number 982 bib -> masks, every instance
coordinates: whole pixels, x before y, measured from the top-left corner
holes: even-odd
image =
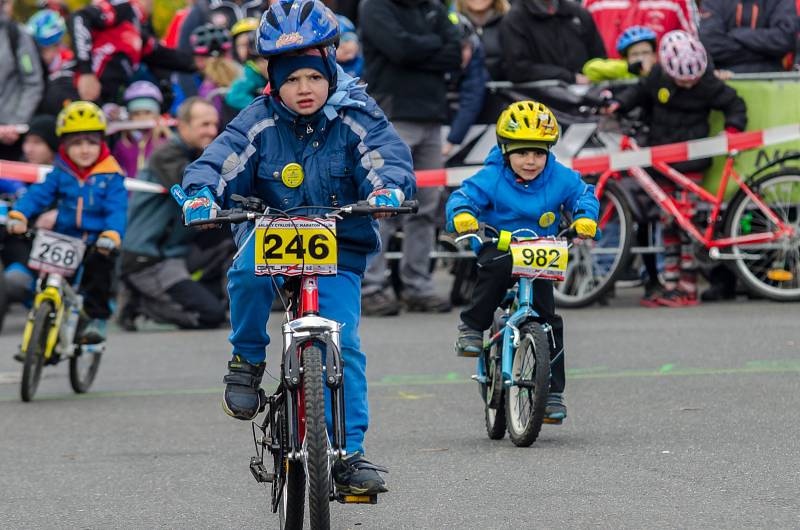
[[[555,239],[541,238],[510,243],[510,248],[513,259],[512,275],[558,281],[564,281],[568,258],[568,242],[564,239]]]
[[[337,248],[335,219],[309,219],[305,218],[277,219],[264,218],[257,222],[255,236],[255,274],[260,275],[335,275],[337,271]]]

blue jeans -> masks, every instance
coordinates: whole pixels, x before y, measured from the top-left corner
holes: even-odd
[[[355,272],[341,271],[335,276],[320,276],[318,280],[320,313],[322,317],[334,320],[342,324],[340,343],[345,375],[344,391],[346,426],[346,448],[348,452],[363,451],[363,441],[369,421],[366,374],[366,356],[360,349],[360,340],[359,336],[361,276]],[[228,272],[228,290],[230,299],[232,332],[229,337],[234,353],[253,365],[265,361],[267,345],[271,342],[266,327],[274,294],[272,279],[268,276],[255,276],[254,271],[254,238],[251,238]],[[332,432],[329,392],[326,387],[326,415],[328,423],[328,433]]]

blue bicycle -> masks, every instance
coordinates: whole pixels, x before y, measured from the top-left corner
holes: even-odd
[[[555,339],[552,327],[541,319],[533,307],[533,280],[563,280],[573,233],[567,230],[557,236],[539,237],[533,230],[522,229],[511,232],[502,232],[485,225],[484,230],[493,231],[497,237],[488,237],[477,234],[467,234],[457,237],[456,242],[471,238],[483,244],[490,243],[511,254],[513,259],[512,275],[519,280],[508,292],[496,312],[487,341],[477,363],[477,373],[473,377],[479,384],[484,404],[486,430],[490,439],[502,439],[507,429],[513,443],[520,447],[530,446],[537,438],[545,420],[545,410],[549,392],[551,366],[563,352],[551,359],[550,352]]]

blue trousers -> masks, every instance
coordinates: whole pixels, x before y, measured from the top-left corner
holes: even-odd
[[[342,323],[340,345],[344,366],[344,390],[346,429],[346,449],[349,453],[363,450],[363,442],[369,421],[366,374],[366,356],[360,349],[360,340],[358,333],[361,310],[360,306],[361,276],[355,272],[341,271],[335,276],[322,276],[318,277],[320,316]],[[253,365],[263,362],[266,356],[266,347],[271,341],[266,329],[273,299],[275,295],[271,277],[254,275],[254,238],[251,238],[228,272],[228,289],[230,300],[232,332],[229,337],[234,353]],[[326,387],[326,413],[329,434],[332,430],[329,392]]]

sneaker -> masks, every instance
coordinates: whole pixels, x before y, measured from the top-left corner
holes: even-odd
[[[106,340],[106,319],[92,319],[87,324],[81,334],[80,343],[88,345],[91,344],[100,344]]]
[[[355,452],[342,459],[338,459],[333,466],[332,473],[336,489],[342,494],[367,495],[373,495],[389,491],[378,472],[389,473],[385,467],[375,465],[367,461],[360,452]]]
[[[646,288],[645,294],[640,300],[640,305],[644,307],[652,308],[661,307],[659,300],[664,296],[664,292],[663,288],[659,287],[654,287],[648,290]]]
[[[408,296],[403,299],[407,311],[411,312],[434,313],[444,313],[448,312],[452,309],[452,305],[449,299],[435,294],[431,294],[420,296]]]
[[[661,296],[656,299],[659,305],[667,307],[685,307],[698,305],[699,301],[698,301],[696,293],[688,293],[680,289],[674,289],[663,292]]]
[[[396,298],[392,292],[387,290],[383,290],[367,295],[362,295],[361,302],[362,315],[367,316],[394,316],[400,314],[400,306]]]
[[[478,357],[483,350],[483,333],[470,327],[462,322],[458,327],[459,333],[455,348],[456,354],[461,357]]]
[[[233,360],[228,363],[229,373],[222,379],[226,385],[222,403],[223,409],[228,415],[237,419],[249,421],[256,417],[259,412],[263,411],[267,402],[266,394],[260,386],[265,367],[264,363],[257,365],[250,364],[238,356],[234,356]]]
[[[567,408],[562,393],[550,393],[548,396],[545,412],[545,417],[544,422],[550,424],[561,424],[567,416]]]

